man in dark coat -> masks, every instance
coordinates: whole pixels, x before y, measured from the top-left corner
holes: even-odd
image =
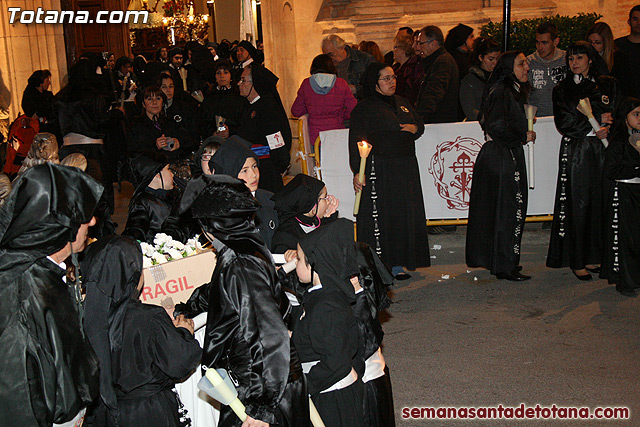
[[[251,149],[259,156],[261,173],[260,188],[275,192],[283,187],[282,176],[289,166],[292,137],[288,118],[277,91],[276,85],[278,78],[267,69],[252,62],[243,72],[239,83],[240,95],[246,98],[249,103],[242,116],[237,135],[253,144]]]
[[[65,282],[66,260],[84,249],[89,227],[95,223],[93,213],[103,191],[101,185],[78,169],[46,163],[29,169],[15,182],[14,189],[0,210],[0,351],[4,358],[0,372],[0,426],[48,426],[81,420],[86,408],[98,394],[98,361],[89,343],[81,332],[80,314],[81,300],[79,287]]]
[[[442,31],[437,26],[426,26],[420,30],[419,36],[415,39],[414,48],[416,52],[422,59],[421,63],[425,70],[425,75],[420,86],[416,108],[418,113],[423,119],[425,124],[454,122],[458,120],[459,76],[458,67],[453,57],[443,48],[444,40]]]
[[[365,52],[353,49],[347,45],[342,38],[334,34],[324,37],[321,45],[323,53],[329,55],[336,66],[337,72],[337,76],[347,81],[353,93],[357,98],[361,98],[361,78],[370,63],[375,62],[372,56]]]

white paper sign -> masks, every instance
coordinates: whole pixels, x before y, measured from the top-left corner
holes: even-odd
[[[271,150],[277,149],[285,146],[285,142],[283,137],[280,131],[276,132],[276,133],[269,135],[266,136],[267,141]]]

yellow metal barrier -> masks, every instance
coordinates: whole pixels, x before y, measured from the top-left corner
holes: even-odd
[[[467,225],[468,221],[467,219],[444,219],[442,220],[427,220],[427,226],[450,225]],[[533,215],[525,217],[525,222],[547,222],[553,220],[553,215]]]

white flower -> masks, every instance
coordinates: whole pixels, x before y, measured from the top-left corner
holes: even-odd
[[[152,259],[145,256],[144,258],[143,256],[143,268],[148,268],[152,266],[153,264]]]
[[[157,252],[155,252],[152,256],[154,263],[159,264],[167,262],[167,259],[165,255],[161,253]]]
[[[170,259],[170,260],[174,260],[183,258],[182,253],[182,252],[176,249],[172,248],[171,248],[166,251]]]
[[[153,246],[145,242],[141,242],[140,244],[143,254],[147,257],[152,257],[153,254],[155,250]]]
[[[171,240],[171,237],[164,233],[158,233],[154,238],[154,245],[159,246],[161,246]]]
[[[184,254],[187,254],[184,256],[190,256],[195,254],[196,252],[196,251],[195,247],[186,245],[188,246],[185,246]]]
[[[173,242],[172,240],[172,246],[176,249],[180,251],[182,251],[185,249],[185,245],[182,243],[178,241],[174,240]]]

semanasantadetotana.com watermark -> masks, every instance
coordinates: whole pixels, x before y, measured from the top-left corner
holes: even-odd
[[[34,24],[91,24],[95,23],[100,24],[110,24],[147,23],[148,17],[148,11],[133,11],[129,10],[125,11],[118,10],[110,11],[100,11],[96,14],[95,19],[91,17],[89,11],[45,10],[39,7],[37,10],[23,9],[19,7],[8,7],[9,23]]]

